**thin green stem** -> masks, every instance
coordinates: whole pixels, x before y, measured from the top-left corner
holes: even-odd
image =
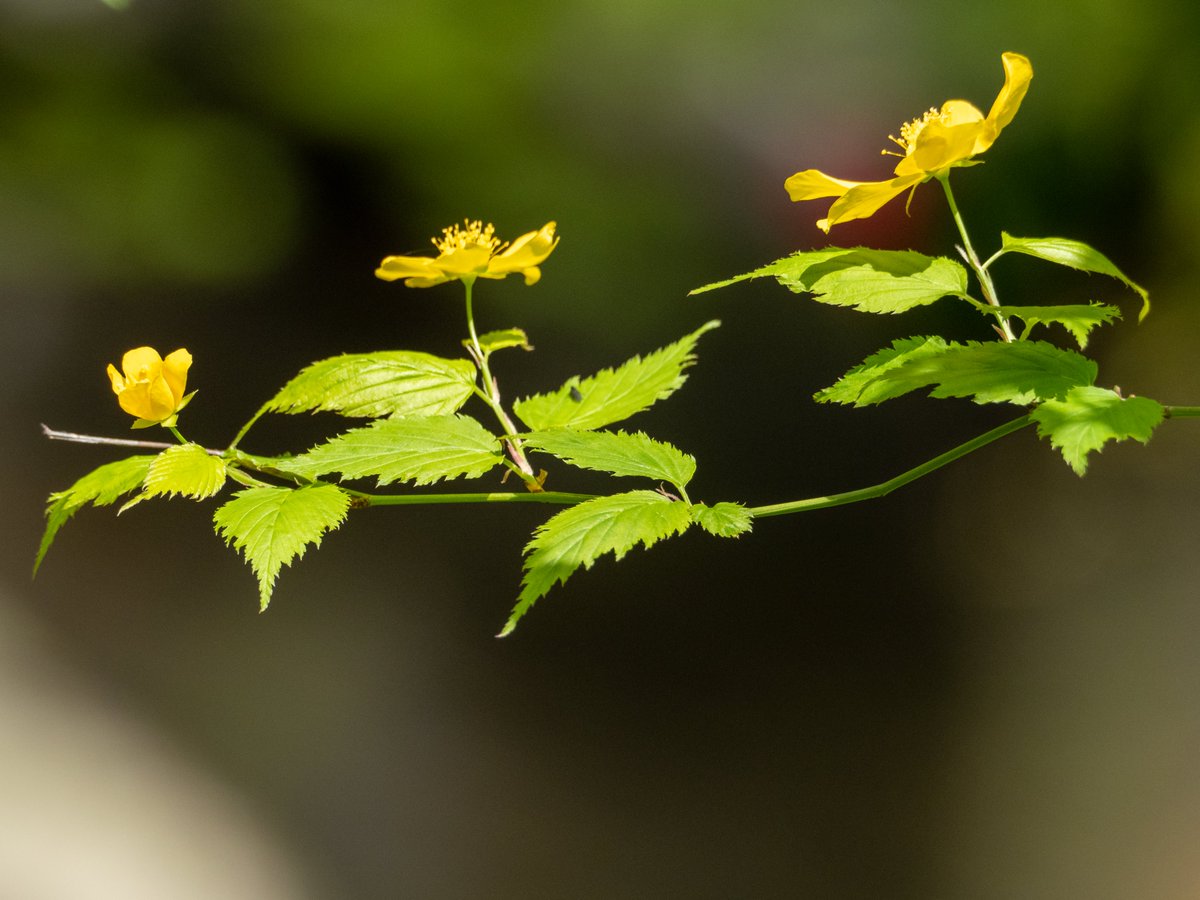
[[[986,266],[981,263],[970,240],[969,235],[950,186],[948,173],[937,176],[943,188],[954,220],[963,241],[963,250],[968,263],[975,273],[986,301],[991,306],[997,308],[1001,306],[994,284]],[[1016,338],[1007,319],[999,315],[1000,331],[1005,342],[1014,342]]]
[[[1177,418],[1200,417],[1200,406],[1176,406],[1164,405],[1164,414],[1166,418]]]
[[[756,518],[789,514],[833,507],[881,497],[1007,435],[1024,428],[1033,422],[1028,414],[989,431],[905,472],[877,485],[836,494],[752,508],[748,511]]]
[[[480,369],[480,377],[483,384],[481,396],[493,411],[507,436],[519,431],[503,407],[497,382],[489,368],[489,354],[484,351],[479,341],[473,315],[473,278],[464,278],[462,282],[465,287],[467,324],[473,353]],[[503,438],[503,443],[510,457],[517,467],[517,472],[531,492],[541,492],[541,486],[522,449],[520,440],[512,437]]]
[[[448,493],[443,494],[377,495],[355,492],[348,492],[365,506],[430,505],[447,504],[494,503],[535,503],[565,505],[572,505],[592,499],[599,495],[548,491],[535,492]]]
[[[190,443],[179,431],[175,426],[169,426],[168,429],[181,445]]]
[[[235,450],[240,442],[245,436],[253,425],[264,415],[267,409],[265,404],[254,415],[249,421],[245,423],[235,436],[232,442],[228,445],[227,450],[231,451]]]

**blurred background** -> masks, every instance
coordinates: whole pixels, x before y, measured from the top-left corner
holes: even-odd
[[[1103,383],[1171,403],[1200,404],[1197,284],[1200,30],[1194,5],[1182,0],[995,3],[763,0],[447,3],[427,0],[165,0],[0,0],[0,356],[4,537],[0,547],[0,896],[18,898],[343,898],[440,897],[1191,898],[1200,895],[1200,663],[1198,423],[1168,422],[1148,445],[1109,446],[1082,481],[1032,432],[1018,434],[879,502],[760,522],[737,542],[693,534],[581,574],[540,602],[511,639],[493,640],[519,589],[521,548],[550,509],[398,508],[362,512],[279,579],[272,608],[258,615],[253,573],[211,533],[212,503],[161,502],[81,512],[61,533],[35,583],[29,579],[46,497],[121,451],[43,440],[38,426],[127,437],[103,369],[134,345],[190,349],[197,395],[182,424],[191,439],[222,447],[267,396],[312,359],[388,347],[457,355],[463,312],[455,287],[412,292],[372,277],[383,255],[428,250],[428,236],[465,217],[489,219],[508,238],[556,219],[563,240],[533,289],[512,278],[477,291],[481,328],[526,327],[537,349],[496,358],[505,394],[519,397],[660,346],[719,316],[683,391],[631,423],[698,456],[693,498],[764,504],[874,484],[1009,418],[1010,411],[910,397],[867,411],[815,406],[810,395],[893,338],[933,332],[984,339],[983,319],[940,305],[892,319],[818,306],[764,280],[689,299],[688,290],[829,240],[814,227],[825,204],[790,204],[781,183],[803,167],[870,181],[891,170],[877,154],[904,121],[953,96],[987,109],[1002,84],[1001,51],[1029,54],[1037,74],[1020,114],[979,166],[956,177],[958,198],[982,253],[996,248],[999,232],[1076,237],[1099,248],[1153,293],[1154,313],[1136,326],[1137,300],[1117,284],[1014,258],[996,272],[1008,302],[1114,301],[1127,318],[1092,339]],[[927,187],[867,221],[838,226],[833,241],[947,253],[956,238],[938,191]],[[264,421],[245,449],[275,453],[312,444],[337,426],[321,416]],[[595,487],[559,468],[555,488]]]

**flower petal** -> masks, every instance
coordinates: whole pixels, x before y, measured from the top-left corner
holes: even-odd
[[[163,361],[163,376],[171,391],[177,409],[185,393],[187,373],[192,363],[192,356],[186,349],[180,348],[167,356]]]
[[[376,277],[386,281],[394,281],[402,278],[429,277],[436,274],[434,266],[435,260],[429,257],[387,256],[381,263],[375,272]]]
[[[975,110],[979,119],[950,125],[938,120],[932,121],[921,130],[910,152],[896,169],[896,174],[902,176],[917,173],[936,173],[974,155],[978,137],[983,126],[982,114]],[[950,101],[968,106],[962,101]]]
[[[110,364],[107,367],[107,373],[110,379],[113,391],[118,395],[125,389],[126,385],[125,379],[118,371],[114,365]]]
[[[454,279],[466,275],[479,274],[487,270],[492,253],[491,247],[483,244],[476,244],[472,243],[440,255],[434,262],[434,268]]]
[[[827,233],[832,225],[855,219],[868,217],[892,199],[928,177],[927,173],[919,172],[915,174],[894,178],[888,181],[860,183],[851,188],[833,203],[826,218],[817,222],[818,226]]]
[[[526,273],[526,284],[533,284],[537,277],[530,281],[527,271],[540,265],[557,246],[558,239],[555,235],[556,223],[551,221],[537,231],[527,233],[518,237],[501,253],[492,258],[488,266],[488,276],[501,275],[519,271]]]
[[[122,356],[122,369],[127,380],[134,381],[148,381],[159,377],[163,361],[157,351],[147,346],[131,349]]]
[[[860,182],[848,181],[834,178],[814,169],[809,169],[794,174],[785,181],[785,187],[792,201],[798,201],[831,197],[841,197],[849,190],[861,184]]]
[[[981,153],[991,146],[1002,129],[1010,123],[1016,114],[1026,94],[1033,75],[1031,63],[1027,57],[1017,53],[1007,52],[1002,55],[1002,62],[1005,72],[1005,83],[993,104],[988,114],[974,149],[974,154]]]

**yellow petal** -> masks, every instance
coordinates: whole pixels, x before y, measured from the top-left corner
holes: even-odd
[[[917,172],[928,173],[937,172],[973,156],[982,126],[982,113],[979,119],[949,126],[938,119],[925,125],[917,137],[909,154],[896,168],[895,173],[900,176],[911,175]],[[915,171],[909,171],[905,163],[911,163]]]
[[[1027,57],[1016,53],[1007,52],[1002,55],[1002,62],[1005,72],[1005,83],[993,104],[988,114],[974,149],[975,154],[981,153],[991,146],[1002,129],[1010,123],[1016,114],[1026,94],[1033,75],[1031,64]]]
[[[810,169],[792,175],[785,182],[785,187],[792,201],[798,201],[831,197],[840,197],[861,183],[852,181],[847,181],[834,178],[814,169]]]
[[[533,284],[537,279],[536,275],[530,282],[527,270],[539,266],[551,253],[557,245],[558,239],[555,234],[556,224],[553,220],[537,231],[529,232],[518,237],[504,251],[493,258],[488,267],[488,275],[505,274],[518,271],[526,273],[526,284]]]
[[[142,382],[158,378],[161,372],[162,360],[158,352],[152,348],[144,346],[129,351],[124,354],[122,360],[122,369],[127,380]]]
[[[114,393],[119,394],[125,389],[125,380],[113,364],[107,365],[107,373],[110,379]]]
[[[167,356],[163,361],[163,375],[173,395],[176,408],[184,396],[188,369],[192,363],[192,356],[186,349],[180,348]]]
[[[827,218],[818,222],[818,226],[827,232],[832,225],[851,220],[868,217],[888,202],[912,186],[922,181],[928,176],[923,172],[882,182],[859,183],[844,193],[830,208]]]
[[[433,268],[453,278],[460,277],[464,275],[477,274],[487,270],[491,254],[491,247],[483,244],[477,244],[473,243],[440,255],[433,263]]]
[[[435,274],[434,259],[426,257],[388,256],[381,263],[375,272],[376,277],[386,281],[393,281],[403,278],[428,277]]]
[[[534,284],[540,280],[541,274],[540,268],[535,266],[527,268],[522,272],[526,286],[529,286]]]

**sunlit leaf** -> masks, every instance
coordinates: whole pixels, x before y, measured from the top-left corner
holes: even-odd
[[[648,548],[660,540],[682,532],[691,524],[691,507],[686,503],[671,500],[654,491],[636,491],[588,500],[557,514],[538,529],[526,549],[525,575],[522,592],[500,636],[511,633],[522,616],[557,583],[564,583],[579,567],[590,568],[599,557],[612,552],[618,560],[639,543]]]
[[[577,467],[608,472],[620,476],[639,476],[668,482],[680,489],[684,489],[695,473],[695,459],[667,443],[655,440],[640,432],[629,434],[623,432],[581,431],[570,429],[556,429],[529,434],[522,439],[527,446],[545,451]]]
[[[214,520],[218,534],[241,552],[256,574],[259,584],[261,610],[267,608],[279,571],[304,554],[309,545],[317,546],[327,532],[336,528],[344,521],[349,507],[349,496],[333,485],[315,485],[298,488],[270,487],[251,488],[241,491],[215,512]]]
[[[702,503],[693,504],[691,511],[692,519],[705,530],[716,536],[732,538],[748,532],[752,529],[752,517],[748,509],[741,504],[730,502],[719,502],[710,507]]]
[[[948,346],[942,338],[935,336],[922,337],[918,336],[894,341],[892,345],[877,352],[849,371],[833,385],[816,393],[813,398],[818,402],[830,402],[862,406],[880,402],[889,397],[887,383],[880,380],[881,375],[891,369],[898,368],[916,359],[944,353]]]
[[[1010,306],[992,307],[980,304],[980,311],[995,317],[1019,318],[1026,326],[1021,338],[1025,339],[1035,325],[1057,323],[1063,325],[1077,341],[1080,349],[1086,348],[1090,331],[1120,317],[1120,311],[1112,306],[1093,302],[1085,305],[1027,306]]]
[[[562,427],[570,427],[583,430],[596,429],[625,419],[674,393],[687,380],[684,370],[696,360],[692,352],[700,336],[719,325],[718,321],[711,321],[683,338],[643,357],[635,357],[615,369],[605,369],[588,378],[572,378],[556,392],[531,396],[513,404],[516,414],[532,430],[539,431]]]
[[[1107,441],[1133,439],[1146,444],[1154,429],[1164,418],[1164,408],[1155,401],[1144,397],[1124,398],[1112,390],[1091,386],[1073,388],[1062,400],[1049,400],[1039,405],[1030,415],[1037,424],[1039,436],[1048,438],[1052,446],[1061,451],[1067,463],[1080,476],[1086,473],[1089,453],[1099,451]]]
[[[478,336],[480,346],[486,355],[498,350],[513,347],[519,347],[527,351],[533,350],[528,340],[526,332],[519,328],[507,329],[487,332]],[[473,347],[473,342],[469,339],[464,339],[462,343],[467,348]]]
[[[146,499],[156,496],[168,496],[179,495],[198,500],[215,495],[226,482],[226,464],[224,460],[210,454],[197,444],[186,444],[166,449],[155,457],[145,478],[142,492],[132,499],[122,507],[122,512]]]
[[[1085,243],[1064,238],[1053,237],[1043,238],[1029,238],[1015,237],[1002,231],[1002,247],[1000,253],[1018,252],[1050,262],[1087,272],[1102,274],[1118,279],[1142,298],[1143,305],[1138,317],[1140,322],[1148,314],[1150,307],[1148,292],[1125,275],[1105,256]]]

